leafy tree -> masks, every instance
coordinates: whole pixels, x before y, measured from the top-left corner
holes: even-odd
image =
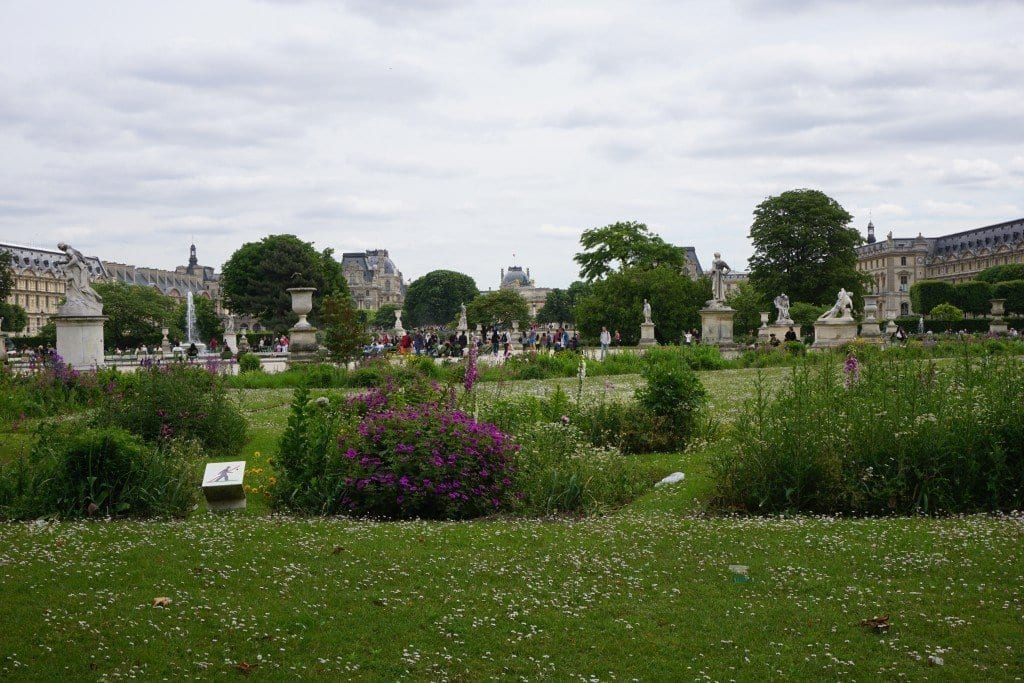
[[[323,338],[323,343],[332,359],[338,362],[347,362],[361,357],[363,348],[370,340],[363,322],[359,313],[352,304],[350,297],[334,295],[323,298],[320,322]]]
[[[469,305],[479,294],[475,281],[469,276],[459,272],[447,270],[434,270],[417,279],[410,284],[405,296],[403,322],[406,326],[415,327],[434,325],[445,325],[457,320],[461,304]]]
[[[2,324],[0,324],[0,331],[9,332],[20,332],[24,330],[27,325],[28,321],[27,315],[25,309],[19,305],[6,303],[0,300],[0,319],[2,319]]]
[[[814,324],[818,317],[830,307],[826,306],[818,306],[802,302],[793,302],[790,308],[790,316],[799,327],[800,334],[812,334],[814,330]]]
[[[626,221],[584,231],[579,241],[584,250],[573,257],[580,266],[580,278],[591,283],[615,272],[623,272],[631,268],[653,268],[666,265],[680,271],[685,264],[685,254],[683,250],[666,242],[652,232],[642,223]]]
[[[751,284],[759,291],[774,295],[785,291],[791,300],[830,305],[841,287],[853,293],[858,300],[863,294],[866,276],[856,270],[857,257],[855,247],[863,241],[858,231],[847,226],[853,217],[832,198],[817,190],[801,189],[788,191],[765,200],[755,208],[749,236],[754,248],[754,254],[749,260]]]
[[[281,332],[294,325],[298,318],[292,311],[291,297],[287,289],[295,287],[314,287],[312,322],[316,323],[323,297],[335,294],[348,295],[347,285],[330,248],[318,253],[311,243],[305,242],[292,234],[266,236],[259,242],[247,243],[233,253],[224,266],[222,276],[222,289],[227,307],[233,312],[258,318],[270,331]]]
[[[196,318],[196,330],[197,340],[206,343],[215,338],[219,340],[223,335],[224,330],[223,325],[216,312],[215,304],[207,297],[194,295],[193,299]],[[187,300],[178,304],[175,320],[176,327],[187,334]]]
[[[992,284],[1005,281],[1018,280],[1024,280],[1024,263],[1014,263],[989,267],[983,270],[975,276],[974,279]]]
[[[512,322],[517,321],[523,326],[531,319],[527,302],[519,293],[511,289],[505,289],[480,295],[467,305],[467,322],[472,326],[482,324],[486,327],[497,325],[504,327],[510,327]]]
[[[598,338],[602,326],[621,332],[624,344],[635,344],[639,342],[640,326],[643,321],[643,299],[648,299],[651,304],[656,339],[662,343],[678,343],[685,330],[700,327],[699,310],[708,298],[710,287],[707,277],[694,281],[674,266],[664,265],[652,269],[636,268],[610,274],[605,278],[594,283],[591,293],[580,301],[576,308],[576,325],[584,338],[594,340]]]
[[[734,330],[738,334],[756,333],[761,324],[760,317],[760,312],[770,310],[770,304],[766,301],[766,297],[747,282],[740,282],[726,298],[728,305],[737,311],[734,320]]]
[[[984,315],[990,312],[991,308],[990,300],[993,298],[991,285],[986,282],[972,280],[953,285],[953,295],[950,302],[962,311],[974,315]]]
[[[378,328],[389,330],[395,328],[395,313],[400,307],[394,304],[384,304],[375,312],[373,320],[373,325]]]
[[[556,288],[549,292],[542,307],[537,313],[536,320],[540,323],[559,323],[566,322],[571,323],[575,322],[575,316],[574,309],[577,303],[591,291],[592,284],[581,281],[576,281],[566,290]]]
[[[935,306],[930,312],[930,317],[935,320],[950,322],[958,322],[964,320],[964,312],[953,304],[943,303]]]
[[[1017,314],[1024,313],[1024,280],[1001,281],[993,286],[993,298],[998,298],[1005,299],[1005,312]]]
[[[174,300],[152,287],[135,286],[120,282],[101,283],[95,282],[90,284],[103,299],[103,314],[109,318],[104,324],[105,346],[126,349],[134,348],[142,344],[158,344],[162,337],[161,327],[174,325],[177,308]],[[173,332],[180,336],[180,327]]]
[[[0,251],[0,302],[7,298],[14,286],[13,254],[8,251]]]
[[[929,312],[939,304],[952,302],[954,298],[954,291],[952,283],[936,280],[922,280],[911,285],[910,292],[911,306],[914,311],[920,313]]]

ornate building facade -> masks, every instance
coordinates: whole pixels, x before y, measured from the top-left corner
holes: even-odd
[[[114,262],[103,262],[110,281],[119,281],[128,284],[155,288],[178,302],[184,301],[190,291],[196,296],[202,296],[214,302],[218,315],[225,315],[220,294],[220,277],[213,267],[199,265],[195,245],[190,246],[190,258],[187,266],[179,266],[173,271],[161,269],[142,267]]]
[[[7,303],[16,304],[26,310],[27,326],[19,335],[28,336],[37,334],[57,309],[64,297],[66,282],[62,265],[67,256],[61,251],[36,248],[0,243],[0,252],[10,252],[13,256],[14,287],[7,299]],[[91,278],[104,281],[108,275],[102,262],[97,257],[86,257]]]
[[[881,315],[903,315],[923,313],[912,309],[909,293],[911,285],[920,280],[939,280],[956,283],[972,280],[980,272],[988,267],[1013,263],[1024,263],[1024,218],[1014,220],[934,238],[926,238],[920,234],[913,238],[894,238],[891,230],[884,241],[876,240],[874,223],[869,222],[867,229],[867,244],[857,247],[857,269],[871,277],[870,292],[879,296],[878,308]]]
[[[536,317],[537,312],[542,308],[546,300],[547,294],[553,290],[549,288],[537,287],[531,277],[529,268],[525,269],[515,264],[501,271],[499,288],[503,290],[510,289],[517,291],[526,301],[531,316]]]
[[[376,310],[389,303],[399,307],[403,304],[407,287],[398,268],[390,258],[387,249],[376,249],[363,252],[343,253],[341,263],[343,273],[347,283],[356,308],[370,310]]]

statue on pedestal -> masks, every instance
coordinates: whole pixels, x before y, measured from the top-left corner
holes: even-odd
[[[644,321],[646,325],[652,323],[651,315],[652,315],[651,307],[647,299],[644,299],[643,309]]]
[[[720,252],[714,252],[714,259],[711,264],[712,298],[710,304],[713,306],[724,304],[725,298],[725,291],[724,276],[732,270],[722,258]]]
[[[818,320],[827,320],[831,318],[848,319],[852,319],[852,298],[845,288],[841,288],[837,296],[836,303],[826,312],[819,316]]]
[[[66,279],[65,302],[58,311],[60,315],[69,316],[97,316],[102,315],[102,298],[89,284],[88,266],[82,253],[62,241],[57,247],[67,255],[68,260],[62,264]]]
[[[468,328],[467,321],[467,314],[466,307],[464,303],[460,303],[460,314],[458,324],[458,330],[465,330]]]
[[[784,292],[775,298],[773,302],[778,311],[777,322],[781,324],[784,324],[792,322],[789,311],[790,307],[790,301],[788,296]]]

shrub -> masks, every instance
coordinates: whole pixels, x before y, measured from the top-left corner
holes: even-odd
[[[873,514],[898,514],[1019,509],[1024,502],[1024,423],[1017,403],[1024,392],[1024,363],[1010,356],[963,356],[940,370],[936,365],[906,362],[888,355],[880,361],[861,364],[858,380],[839,371],[834,364],[797,368],[775,398],[770,397],[762,384],[737,419],[729,455],[713,461],[718,505],[752,511],[851,512]]]
[[[166,515],[185,516],[194,506],[198,490],[196,483],[201,458],[194,449],[162,449],[144,443],[141,439],[117,428],[90,428],[75,424],[64,425],[46,424],[40,430],[41,436],[29,454],[0,469],[0,516],[12,518],[28,518],[54,514],[73,517],[95,515],[162,516]]]
[[[281,471],[275,495],[278,504],[298,510],[329,514],[344,513],[395,518],[469,518],[504,509],[513,501],[511,458],[517,448],[510,437],[492,425],[478,422],[450,405],[440,391],[414,383],[401,392],[376,390],[333,406],[309,402],[306,390],[298,390],[276,460]],[[427,397],[430,390],[435,401],[414,403]]]
[[[686,366],[679,363],[653,356],[649,365],[642,374],[646,381],[646,385],[636,390],[636,398],[639,404],[656,416],[666,418],[667,422],[666,426],[679,444],[674,450],[682,450],[691,431],[696,413],[706,400],[706,392],[695,373]]]
[[[516,468],[516,483],[523,493],[522,506],[524,512],[537,515],[570,512],[595,513],[626,503],[648,489],[650,483],[639,459],[624,456],[613,448],[593,447],[575,425],[540,422],[525,428],[518,436],[521,447],[515,458]]]
[[[241,373],[257,372],[262,370],[262,366],[260,358],[253,352],[243,353],[239,358],[239,369]]]
[[[58,354],[50,351],[39,360],[35,372],[28,374],[16,373],[8,367],[0,367],[0,417],[6,418],[29,417],[41,417],[72,412],[92,405],[115,386],[120,376],[115,369],[92,372],[80,372],[67,366]]]
[[[195,439],[214,456],[230,456],[238,452],[246,440],[246,423],[237,406],[228,399],[223,377],[195,366],[172,364],[139,369],[134,375],[123,377],[117,391],[106,396],[101,410],[93,418],[96,425],[119,427],[152,443],[160,443],[175,439]]]
[[[964,312],[952,304],[944,303],[935,306],[930,312],[930,317],[936,321],[949,322],[958,322],[964,319]]]

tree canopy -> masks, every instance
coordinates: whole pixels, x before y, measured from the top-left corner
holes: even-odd
[[[0,300],[0,331],[9,332],[20,332],[26,328],[28,320],[27,314],[24,308],[19,305],[8,303]]]
[[[547,294],[544,305],[537,311],[536,320],[540,323],[575,323],[575,315],[574,310],[577,303],[585,296],[590,293],[592,287],[588,282],[576,281],[571,284],[568,289],[554,288]]]
[[[366,333],[364,324],[359,313],[351,303],[351,298],[341,295],[333,295],[324,298],[320,321],[323,343],[332,360],[340,363],[361,358],[363,346],[369,342],[369,337]]]
[[[523,326],[530,321],[529,307],[525,299],[517,291],[509,289],[481,294],[467,305],[467,320],[469,325],[473,326],[481,324],[487,327],[495,325],[508,328],[514,320]]]
[[[394,328],[396,320],[395,313],[400,307],[394,304],[384,304],[376,311],[372,320],[372,324],[376,327],[381,329],[390,330]]]
[[[995,283],[1014,280],[1024,280],[1024,263],[1013,263],[994,266],[984,269],[975,276],[975,279],[993,284]]]
[[[434,270],[418,278],[409,285],[404,302],[403,324],[412,327],[432,325],[445,325],[458,319],[460,304],[468,304],[479,295],[479,291],[473,278],[463,273],[447,270]]]
[[[174,324],[177,307],[175,301],[155,288],[132,285],[121,282],[95,282],[90,284],[103,299],[103,315],[108,318],[104,325],[104,344],[109,348],[133,349],[142,344],[152,345],[159,343],[162,337],[161,328],[165,326],[171,328],[170,336],[181,338],[183,331]]]
[[[614,272],[622,272],[631,268],[651,268],[666,266],[681,270],[685,264],[685,254],[682,249],[666,242],[648,229],[646,225],[632,221],[626,221],[584,231],[580,239],[583,251],[575,255],[574,259],[580,266],[580,278],[590,283]]]
[[[818,190],[798,189],[767,198],[755,208],[749,236],[755,251],[749,260],[750,272],[749,282],[759,291],[772,296],[785,292],[791,300],[819,304],[831,303],[841,287],[859,297],[863,295],[865,276],[856,270],[857,256],[855,247],[864,240],[857,230],[847,227],[852,217],[838,202]]]
[[[14,285],[13,256],[11,252],[4,250],[0,252],[0,302],[6,299],[13,289]]]
[[[577,327],[586,339],[596,340],[603,325],[611,331],[619,330],[625,344],[638,344],[643,316],[643,300],[648,299],[651,305],[656,339],[662,343],[678,343],[685,330],[700,327],[699,311],[709,296],[711,286],[707,277],[694,281],[674,266],[664,265],[652,269],[636,268],[611,274],[594,284],[591,293],[580,301],[575,310]]]
[[[295,287],[314,287],[312,320],[316,322],[323,296],[339,294],[348,297],[348,289],[340,265],[334,258],[332,248],[318,253],[311,243],[305,242],[291,234],[265,236],[260,242],[247,243],[233,253],[224,266],[222,276],[222,290],[227,307],[233,312],[256,317],[270,330],[283,332],[299,320],[292,310],[291,297],[287,289]]]

